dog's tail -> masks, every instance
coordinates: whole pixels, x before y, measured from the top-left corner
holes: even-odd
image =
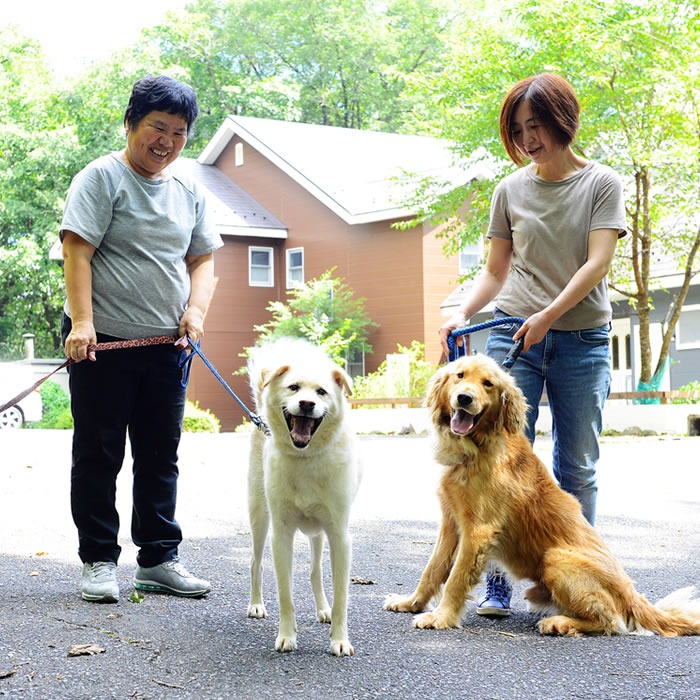
[[[636,621],[644,629],[669,637],[700,634],[700,598],[692,598],[695,591],[693,585],[671,593],[652,606],[642,595],[632,605],[632,627]]]

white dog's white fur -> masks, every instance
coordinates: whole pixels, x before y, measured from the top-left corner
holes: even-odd
[[[248,365],[249,379],[257,411],[269,427],[271,435],[267,436],[256,430],[252,437],[248,484],[248,495],[253,551],[251,563],[251,589],[248,616],[258,618],[267,616],[262,595],[262,558],[268,527],[272,524],[272,554],[276,573],[280,612],[279,632],[275,644],[276,650],[286,652],[296,649],[297,640],[292,588],[293,541],[297,529],[309,536],[311,547],[311,581],[318,621],[331,623],[331,653],[337,656],[353,655],[347,628],[347,608],[351,553],[349,526],[350,509],[361,480],[361,467],[353,433],[348,424],[346,394],[351,394],[351,378],[318,347],[299,339],[282,339],[254,349]],[[325,534],[329,542],[333,590],[332,611],[323,590],[321,562]]]

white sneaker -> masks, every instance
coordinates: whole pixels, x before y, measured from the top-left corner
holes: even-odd
[[[134,587],[141,590],[159,592],[188,597],[198,597],[208,593],[211,589],[210,582],[194,577],[176,558],[170,561],[165,562],[153,567],[137,567],[134,579]]]
[[[84,563],[81,582],[82,596],[84,600],[93,602],[116,603],[119,599],[119,589],[116,577],[116,564],[112,562],[102,561],[90,563]]]

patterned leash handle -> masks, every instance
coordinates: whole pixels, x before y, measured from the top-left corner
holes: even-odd
[[[87,352],[147,346],[152,345],[174,343],[178,339],[174,336],[160,336],[151,338],[128,340],[114,341],[88,345]],[[38,388],[54,374],[67,366],[76,362],[74,359],[67,359],[61,365],[44,377],[0,407],[0,413],[2,413],[18,403],[27,396]]]
[[[457,345],[456,338],[478,331],[497,326],[515,323],[520,324],[524,323],[525,319],[518,317],[503,317],[464,328],[453,330],[448,337],[447,341],[449,352],[448,361],[452,361],[466,354],[466,347]],[[517,358],[522,350],[525,339],[521,337],[514,343],[501,366],[507,371],[511,369]]]

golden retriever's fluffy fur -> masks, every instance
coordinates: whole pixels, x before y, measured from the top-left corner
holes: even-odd
[[[536,455],[522,431],[526,409],[524,397],[511,378],[490,358],[482,355],[461,358],[440,369],[433,378],[426,399],[436,433],[435,459],[445,466],[438,493],[443,517],[436,545],[415,592],[406,597],[391,595],[385,601],[386,610],[421,613],[445,585],[438,607],[415,617],[417,628],[443,628],[459,626],[465,601],[491,558],[500,562],[512,576],[535,582],[524,595],[533,609],[558,613],[539,621],[540,633],[577,636],[583,633],[685,635],[700,634],[700,600],[691,599],[693,587],[675,592],[652,606],[637,590],[598,534],[586,521],[575,498],[560,489]]]

